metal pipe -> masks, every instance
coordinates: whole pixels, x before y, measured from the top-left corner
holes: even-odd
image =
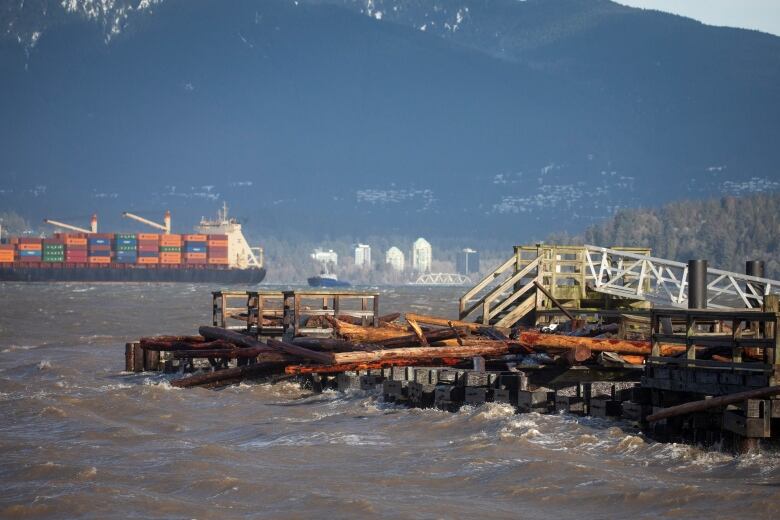
[[[765,265],[764,261],[758,260],[750,260],[746,262],[745,273],[750,276],[756,276],[754,277],[764,278],[765,274]],[[748,285],[752,286],[755,291],[762,295],[764,294],[766,286],[763,284],[752,282],[746,282],[746,292],[749,297],[752,293],[747,287]],[[753,308],[757,308],[761,306],[761,301],[755,298],[748,297],[748,300]]]
[[[688,265],[688,309],[707,309],[707,260],[689,260]]]

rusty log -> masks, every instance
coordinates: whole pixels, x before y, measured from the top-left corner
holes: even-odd
[[[443,327],[449,327],[451,323],[453,326],[466,328],[471,331],[474,332],[485,326],[481,324],[436,317],[412,313],[406,313],[405,316],[407,320],[412,320],[418,323]],[[509,330],[497,327],[495,328],[504,332]]]
[[[466,331],[462,329],[461,330],[453,329],[439,329],[425,333],[421,332],[419,336],[416,334],[397,337],[377,342],[376,344],[380,345],[385,348],[397,348],[412,347],[421,345],[420,336],[426,340],[426,345],[422,346],[432,345],[445,340],[454,339],[466,335]]]
[[[518,342],[535,350],[558,349],[573,349],[580,346],[584,346],[595,352],[613,352],[618,354],[637,355],[647,356],[651,354],[651,343],[647,341],[640,341],[582,337],[547,334],[526,331],[519,334]],[[673,355],[685,351],[685,346],[662,344],[660,350],[662,356]]]
[[[425,335],[419,325],[413,320],[407,319],[408,324],[416,336],[421,346],[428,346],[428,342]]]
[[[378,320],[382,323],[391,323],[396,321],[401,317],[401,313],[389,313],[391,314],[384,315],[379,317]]]
[[[510,347],[508,342],[494,341],[489,344],[482,343],[473,345],[454,346],[440,349],[423,347],[389,349],[370,352],[349,352],[333,354],[333,364],[356,363],[367,363],[384,361],[394,359],[427,360],[440,359],[444,357],[451,358],[469,358],[477,356],[487,357],[504,355],[510,353]]]
[[[267,341],[268,346],[293,356],[312,360],[320,363],[331,364],[335,362],[335,354],[315,351],[293,344],[269,338]]]
[[[634,355],[621,355],[620,357],[627,363],[637,365],[643,365],[646,359],[644,356]]]
[[[392,324],[383,324],[379,327],[366,327],[355,325],[327,316],[324,316],[333,327],[338,335],[348,340],[363,343],[375,343],[389,339],[409,335],[407,331]]]
[[[666,408],[656,413],[647,416],[646,421],[653,422],[681,415],[705,411],[714,408],[735,404],[751,399],[760,399],[780,394],[780,385],[776,385],[759,389],[735,393],[687,403]]]
[[[578,345],[571,349],[565,351],[562,356],[569,365],[578,365],[583,363],[588,360],[592,357],[592,353],[591,349],[586,346],[582,345]]]
[[[365,363],[351,363],[331,365],[290,365],[285,368],[285,373],[292,375],[308,374],[317,373],[321,374],[332,373],[339,373],[348,371],[367,370],[375,370],[395,366],[425,366],[429,362],[422,362],[417,359],[395,359],[377,362]],[[458,358],[441,358],[434,361],[437,366],[454,366],[464,362],[464,359]]]

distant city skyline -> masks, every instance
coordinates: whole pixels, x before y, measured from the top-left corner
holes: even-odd
[[[780,37],[780,0],[709,0],[705,1],[693,0],[617,0],[617,3],[628,6],[667,12],[692,18],[708,25],[740,28],[757,30],[775,35]]]

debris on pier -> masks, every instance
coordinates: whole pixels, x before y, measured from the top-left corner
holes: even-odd
[[[516,248],[515,255],[461,297],[459,320],[414,313],[379,315],[379,293],[308,291],[219,291],[212,294],[213,325],[200,327],[197,335],[144,338],[126,346],[127,371],[156,370],[181,374],[170,383],[178,387],[219,387],[250,379],[273,381],[292,378],[316,391],[328,388],[381,388],[385,401],[411,406],[436,407],[447,410],[494,401],[511,404],[520,412],[564,412],[630,420],[656,439],[709,444],[729,442],[739,450],[756,448],[759,440],[780,436],[780,311],[777,281],[708,269],[705,262],[691,262],[682,279],[671,271],[684,265],[649,257],[649,251],[618,249],[537,246]],[[671,305],[655,305],[647,296],[664,292]],[[473,323],[468,317],[479,309],[483,312]],[[713,301],[721,302],[713,310],[705,307]]]

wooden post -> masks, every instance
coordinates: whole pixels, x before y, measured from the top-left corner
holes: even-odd
[[[764,323],[764,332],[767,338],[770,336],[774,338],[774,348],[771,356],[765,356],[774,367],[776,373],[780,366],[780,298],[775,294],[768,294],[764,296],[764,312],[775,312],[775,320]]]
[[[300,320],[300,295],[296,293],[294,296],[294,302],[293,323],[294,321],[293,330],[293,336],[295,337],[299,336]]]
[[[125,372],[132,372],[134,369],[134,344],[131,342],[125,344]]]
[[[160,352],[155,350],[145,349],[143,352],[143,369],[146,371],[155,371],[159,370],[159,362]]]
[[[375,294],[373,297],[373,313],[374,313],[372,322],[374,327],[378,327],[379,325],[379,300],[378,295]]]
[[[133,364],[132,371],[136,373],[144,372],[144,351],[141,347],[140,342],[132,342],[133,350],[133,356],[132,354]]]

